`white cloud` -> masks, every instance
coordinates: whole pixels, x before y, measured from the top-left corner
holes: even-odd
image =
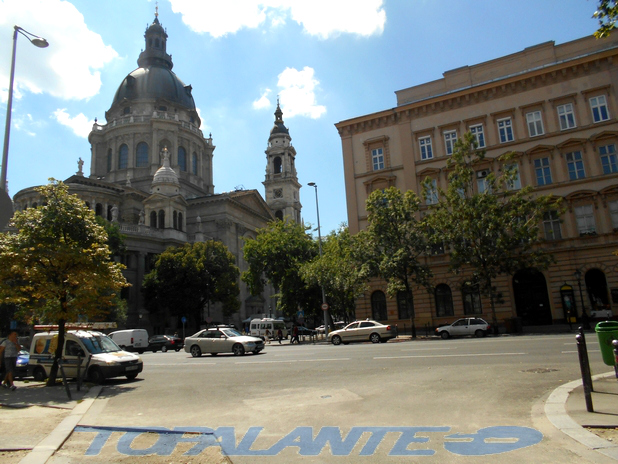
[[[72,117],[67,113],[66,109],[57,109],[53,114],[53,118],[57,120],[60,124],[70,128],[76,135],[83,138],[87,138],[93,126],[93,121],[89,119],[82,113],[81,113],[74,117]]]
[[[382,33],[386,20],[386,13],[383,7],[384,0],[224,0],[170,0],[173,12],[182,14],[183,22],[196,32],[209,34],[216,38],[235,33],[243,28],[276,27],[285,23],[288,17],[302,26],[308,34],[326,38],[346,33],[368,36]]]
[[[12,37],[14,24],[24,25],[28,31],[46,38],[50,45],[44,49],[31,46],[25,37],[18,35],[17,59],[19,71],[15,75],[15,89],[37,93],[45,92],[62,99],[85,99],[97,94],[101,86],[100,69],[119,55],[111,46],[105,45],[100,35],[90,31],[84,21],[83,15],[69,2],[58,0],[5,0],[0,3],[0,33],[2,37]],[[0,45],[0,84],[6,91],[10,66],[12,44],[12,40],[1,40]],[[16,91],[15,98],[21,95]]]
[[[314,78],[314,69],[306,66],[300,71],[293,68],[286,68],[278,77],[278,83],[281,106],[286,118],[290,118],[296,116],[307,116],[313,119],[317,119],[326,113],[326,107],[322,105],[317,105],[315,92],[316,88],[319,84],[318,80]]]
[[[261,109],[270,108],[272,105],[269,98],[268,97],[271,92],[271,89],[267,89],[262,93],[261,97],[253,102],[253,108],[258,110]]]

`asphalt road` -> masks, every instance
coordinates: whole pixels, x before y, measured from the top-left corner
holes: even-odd
[[[372,345],[368,343],[336,346],[322,344],[268,345],[262,354],[237,357],[228,355],[193,357],[184,352],[143,353],[144,371],[133,383],[122,379],[109,381],[81,424],[52,462],[182,462],[285,463],[294,462],[323,463],[457,462],[484,463],[573,463],[604,463],[601,456],[560,433],[543,416],[543,402],[555,387],[581,377],[573,334],[472,339],[426,340]],[[609,371],[601,359],[595,337],[587,336],[593,375]],[[221,457],[220,447],[225,448],[228,458]]]

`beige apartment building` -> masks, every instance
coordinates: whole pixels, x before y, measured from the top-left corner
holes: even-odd
[[[394,186],[403,191],[412,190],[421,196],[422,182],[429,176],[440,188],[447,188],[446,163],[456,140],[469,130],[486,153],[486,160],[477,170],[477,187],[482,190],[486,175],[499,167],[495,159],[508,152],[515,152],[520,186],[532,185],[539,194],[554,194],[564,198],[566,210],[560,217],[554,212],[546,212],[541,229],[545,239],[542,245],[557,260],[548,270],[523,269],[512,276],[502,276],[496,282],[504,301],[497,306],[497,320],[508,329],[511,324],[520,322],[528,326],[573,322],[582,315],[582,302],[588,315],[595,317],[618,314],[618,257],[612,254],[618,249],[618,71],[618,33],[601,40],[589,37],[558,45],[548,42],[490,61],[445,72],[442,79],[397,91],[397,107],[336,123],[342,141],[348,218],[351,234],[367,227],[366,199],[372,191]],[[386,283],[376,280],[371,282],[370,289],[357,301],[356,314],[359,319],[368,317],[409,327],[413,317],[417,328],[435,326],[469,314],[491,319],[489,301],[467,288],[465,275],[454,275],[448,271],[448,253],[425,257],[434,274],[433,293],[417,287],[414,292],[414,314],[409,314],[397,300],[386,295]]]

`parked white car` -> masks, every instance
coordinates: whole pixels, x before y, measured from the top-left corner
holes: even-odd
[[[470,317],[472,318],[461,318],[451,324],[438,327],[435,331],[436,335],[440,336],[444,339],[454,336],[462,336],[473,335],[477,337],[483,337],[488,334],[491,327],[486,321],[480,318]]]
[[[184,349],[194,357],[199,357],[205,353],[209,353],[214,356],[220,353],[232,353],[237,356],[250,352],[257,354],[264,349],[264,342],[261,338],[243,335],[234,329],[230,328],[213,328],[209,329],[205,329],[189,337],[185,338],[185,344]]]
[[[356,321],[347,325],[342,329],[333,331],[328,334],[328,341],[332,342],[334,345],[347,344],[351,342],[361,342],[370,341],[373,343],[384,343],[390,339],[397,337],[397,330],[396,326],[386,325],[370,320]]]

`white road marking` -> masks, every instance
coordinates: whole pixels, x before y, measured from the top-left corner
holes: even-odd
[[[234,364],[261,364],[284,363],[307,362],[312,362],[335,361],[350,361],[350,358],[323,358],[321,359],[295,359],[287,360],[265,361],[257,361],[253,362],[247,361],[239,361]]]
[[[375,357],[372,359],[393,359],[416,358],[436,358],[459,357],[468,357],[491,356],[512,356],[525,355],[529,353],[482,353],[478,354],[474,353],[463,354],[443,355],[421,355],[415,356],[416,355],[397,356],[393,356]]]

